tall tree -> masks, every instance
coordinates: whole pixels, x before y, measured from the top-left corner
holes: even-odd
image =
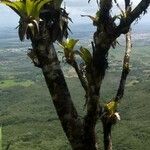
[[[62,0],[16,0],[18,1],[0,0],[11,8],[20,16],[19,29],[19,34],[20,40],[24,40],[25,37],[31,40],[32,48],[28,54],[35,66],[41,68],[57,113],[64,131],[70,143],[73,150],[97,150],[98,148],[96,137],[95,128],[98,118],[102,121],[104,133],[104,144],[105,150],[112,150],[111,133],[111,127],[119,117],[117,110],[117,106],[122,97],[123,97],[125,84],[126,79],[129,72],[129,62],[131,47],[130,27],[133,22],[140,17],[141,13],[145,13],[150,3],[150,0],[142,0],[132,11],[132,6],[130,0],[124,0],[125,5],[125,9],[121,8],[116,0],[97,0],[99,9],[95,17],[89,16],[93,21],[93,25],[95,25],[97,29],[93,35],[93,40],[92,44],[93,54],[90,53],[88,49],[81,47],[78,52],[73,49],[78,40],[68,39],[64,42],[63,37],[68,37],[68,20],[71,20],[68,15],[65,9],[61,8]],[[108,53],[110,48],[115,47],[116,39],[122,34],[126,34],[126,50],[124,58],[123,68],[119,87],[116,96],[103,107],[100,98],[100,91],[103,79],[104,79],[106,70],[108,66]],[[67,63],[73,67],[77,73],[78,77],[85,92],[87,113],[81,120],[74,105],[59,62],[54,45],[54,41],[58,41],[64,49],[64,53]],[[112,16],[111,11],[113,7],[113,1],[121,12],[120,16]],[[79,55],[84,61],[84,67],[80,68],[76,60],[75,55]],[[119,24],[116,23],[116,19],[119,19]]]

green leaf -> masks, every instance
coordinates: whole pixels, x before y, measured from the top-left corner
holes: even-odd
[[[79,40],[71,39],[68,38],[65,42],[62,42],[62,46],[66,49],[73,50],[74,48],[74,47]]]
[[[21,17],[26,18],[30,17],[31,18],[37,19],[38,16],[39,18],[39,14],[41,9],[44,5],[45,4],[53,0],[25,0],[27,1],[21,0],[11,1],[7,0],[3,0],[2,3],[8,6],[12,9]]]
[[[81,58],[84,60],[87,65],[91,63],[92,59],[92,56],[89,50],[83,47],[81,47],[80,50],[81,53],[80,54]]]
[[[20,17],[24,17],[26,13],[25,12],[25,3],[24,5],[23,1],[15,1],[13,2],[4,0],[0,3],[2,3],[8,6],[16,12]]]
[[[31,15],[33,8],[34,10],[34,3],[36,3],[32,0],[26,0],[26,8],[27,16],[31,16],[32,14]]]

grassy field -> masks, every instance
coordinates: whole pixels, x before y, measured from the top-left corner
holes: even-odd
[[[5,51],[0,51],[0,124],[2,125],[3,149],[4,150],[9,143],[10,145],[10,150],[71,150],[69,144],[61,127],[45,83],[40,70],[34,67],[26,56],[26,51]],[[117,125],[113,127],[113,131],[112,136],[113,136],[114,150],[149,150],[150,140],[150,118],[149,120],[150,112],[150,72],[150,55],[149,51],[150,47],[146,46],[141,48],[135,48],[132,54],[133,56],[131,60],[131,71],[128,80],[124,97],[119,107],[121,117],[121,121]],[[119,49],[110,51],[110,65],[106,75],[106,79],[103,83],[101,95],[101,99],[102,103],[110,99],[115,95],[118,85],[121,69],[123,49],[121,46]],[[84,93],[77,78],[70,78],[66,80],[70,89],[73,100],[81,116],[82,117],[85,112],[83,108],[84,102]],[[100,121],[99,121],[96,128],[98,138],[98,142],[101,148],[103,147],[102,138],[102,129]]]

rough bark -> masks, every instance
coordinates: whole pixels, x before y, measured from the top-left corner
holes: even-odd
[[[98,147],[97,146],[96,135],[95,130],[95,126],[98,118],[99,110],[99,104],[98,106],[99,100],[99,95],[97,95],[96,93],[92,93],[96,91],[93,91],[93,86],[91,86],[90,93],[89,92],[90,96],[89,99],[87,103],[87,113],[84,118],[84,139],[86,144],[90,143],[89,148],[89,150],[97,150]]]
[[[60,64],[58,59],[54,48],[52,43],[50,44],[45,42],[44,40],[40,39],[40,40],[33,42],[33,48],[36,49],[38,61],[43,72],[43,74],[52,98],[52,100],[56,109],[57,114],[61,122],[63,129],[71,144],[72,148],[76,150],[81,149],[83,148],[82,137],[83,129],[82,127],[82,123],[78,115],[71,98],[70,93],[66,84],[62,71],[60,67]]]

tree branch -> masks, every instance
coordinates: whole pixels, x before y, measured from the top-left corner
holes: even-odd
[[[129,13],[127,17],[121,19],[119,26],[116,28],[117,37],[121,35],[120,34],[124,33],[122,34],[124,34],[128,32],[131,24],[137,19],[138,19],[141,14],[146,12],[146,10],[148,7],[150,3],[150,0],[142,0],[136,7],[133,11]],[[127,6],[127,3],[126,4]]]
[[[84,122],[84,134],[86,139],[85,140],[86,142],[91,143],[91,147],[94,146],[95,146],[95,150],[97,149],[96,145],[95,126],[97,122],[98,117],[100,112],[101,107],[99,103],[100,91],[101,84],[105,74],[105,72],[108,66],[107,57],[108,53],[107,53],[110,46],[111,41],[110,36],[108,39],[106,32],[109,32],[112,24],[111,25],[112,22],[111,21],[110,10],[112,6],[112,0],[101,0],[100,3],[100,15],[98,21],[97,30],[94,35],[94,44],[91,46],[94,46],[93,57],[93,61],[90,69],[88,71],[87,69],[88,83],[89,93],[88,97],[89,97],[87,104],[87,114],[85,115]],[[95,47],[94,45],[95,43]]]
[[[119,100],[121,100],[124,94],[125,85],[128,73],[129,73],[129,64],[131,49],[132,45],[131,44],[131,32],[129,31],[126,35],[126,47],[124,59],[123,64],[123,68],[121,77],[119,86],[115,99],[112,100],[116,102],[117,104]],[[112,110],[115,111],[111,114],[107,114],[110,112],[103,112],[103,116],[101,118],[103,126],[104,136],[104,144],[105,150],[112,150],[112,146],[111,129],[112,125],[116,123],[117,119],[118,119],[115,113],[117,112],[114,112],[118,110]]]
[[[89,143],[91,139],[92,144],[96,141],[95,138],[94,131],[95,133],[95,127],[97,120],[97,114],[100,110],[98,109],[99,101],[100,94],[99,93],[102,81],[105,75],[105,72],[108,66],[107,55],[108,57],[108,52],[112,44],[120,34],[128,32],[131,24],[134,20],[138,18],[140,14],[146,10],[148,6],[150,1],[143,0],[137,7],[124,18],[122,18],[119,26],[117,27],[115,23],[110,14],[110,12],[112,5],[112,1],[108,0],[101,0],[100,3],[100,15],[98,21],[97,27],[97,31],[94,33],[94,37],[95,49],[93,56],[93,62],[92,69],[93,75],[95,82],[89,85],[90,93],[90,98],[88,102],[87,114],[85,117],[85,128],[87,140]],[[116,119],[113,117],[106,117],[108,116],[102,118],[104,133],[104,140],[105,150],[110,150],[112,149],[111,136],[111,127],[115,120]],[[93,138],[89,139],[88,138],[90,134],[93,134]],[[128,5],[129,7],[129,1],[127,2],[126,0],[126,9]],[[124,84],[123,87],[125,84],[121,80],[121,85]],[[125,69],[127,72],[127,68],[124,67],[124,71]],[[127,58],[128,54],[125,58],[126,60]],[[114,120],[110,120],[110,119],[114,119]],[[127,60],[124,61],[127,62]]]
[[[125,0],[125,9],[127,10],[130,5],[130,0]]]
[[[110,16],[110,11],[112,7],[112,0],[100,0],[100,20],[99,20],[102,24],[106,24],[109,20]]]
[[[82,72],[79,68],[77,62],[74,60],[71,65],[72,65],[72,66],[75,70],[78,76],[82,86],[87,93],[88,87],[87,82],[83,76]]]
[[[95,69],[94,68],[97,77],[100,76],[103,78],[105,74],[105,72],[108,66],[107,58],[108,52],[112,44],[120,35],[121,33],[126,34],[129,30],[131,23],[139,17],[142,12],[145,12],[150,3],[150,0],[142,0],[135,9],[131,12],[129,12],[127,16],[122,18],[119,25],[117,27],[112,19],[109,12],[112,6],[111,3],[112,2],[108,0],[108,1],[101,0],[100,3],[101,3],[100,8],[100,12],[99,23],[97,26],[97,30],[94,34],[95,52],[94,51],[93,61],[93,65]],[[130,5],[129,2],[131,1],[126,1],[126,7]],[[105,23],[108,23],[103,27],[101,26]],[[105,7],[108,6],[108,8]],[[105,19],[102,18],[104,17]],[[104,12],[104,16],[103,14]],[[105,21],[106,20],[108,21]],[[105,28],[107,29],[104,29]]]
[[[126,35],[126,47],[124,59],[123,64],[123,68],[121,77],[119,86],[115,99],[113,100],[117,102],[123,97],[124,93],[124,90],[127,76],[129,72],[129,62],[132,45],[131,42],[131,32],[129,31]],[[113,114],[109,116],[109,113],[107,116],[107,111],[105,115],[104,113],[104,115],[101,120],[102,120],[104,135],[104,146],[105,150],[112,150],[112,144],[111,129],[113,124],[116,123],[117,118],[115,114]],[[126,14],[130,6],[130,1],[125,1],[125,8]]]
[[[83,73],[82,72],[79,68],[77,62],[74,60],[71,65],[72,65],[75,70],[77,74],[81,84],[85,91],[85,99],[86,97],[85,106],[86,106],[88,99],[88,83],[84,77],[83,78]]]
[[[132,47],[131,38],[131,31],[129,31],[126,35],[126,47],[124,59],[123,64],[123,68],[121,77],[119,86],[115,99],[115,101],[117,101],[121,100],[124,94],[124,92],[126,80],[130,70],[129,67],[130,55]]]

